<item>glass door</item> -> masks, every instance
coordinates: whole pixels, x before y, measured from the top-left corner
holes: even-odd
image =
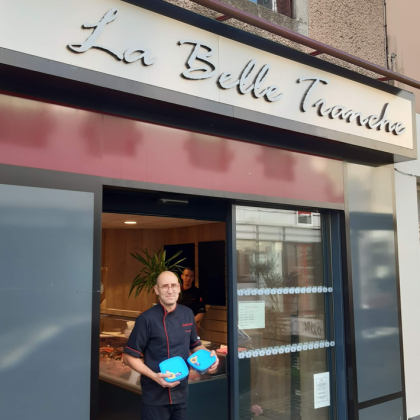
[[[327,239],[324,233],[323,219],[319,213],[252,207],[236,206],[236,283],[238,323],[238,353],[237,358],[239,405],[239,419],[329,420],[335,417],[332,392],[335,388],[335,345],[333,315],[333,286],[330,273]]]

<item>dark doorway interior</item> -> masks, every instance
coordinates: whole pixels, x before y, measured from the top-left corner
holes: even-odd
[[[130,253],[141,249],[145,243],[152,244],[149,251],[159,251],[155,247],[165,249],[169,257],[181,249],[186,260],[181,264],[195,268],[196,274],[196,283],[205,295],[207,310],[199,331],[203,344],[212,350],[227,344],[226,267],[225,223],[227,212],[227,201],[164,193],[127,190],[105,189],[103,197],[102,272],[105,289],[105,299],[101,299],[100,328],[100,352],[94,353],[92,362],[100,365],[98,420],[140,420],[141,391],[136,378],[115,362],[115,351],[121,351],[124,339],[123,325],[135,321],[138,314],[153,305],[153,297],[128,298],[127,292],[134,273]],[[228,390],[226,357],[220,356],[222,369],[218,375],[193,376],[197,372],[190,373],[188,419],[212,420],[216,418],[223,420],[228,419]],[[114,349],[113,360],[108,360],[107,347]],[[124,225],[125,219],[137,224]],[[113,338],[108,338],[108,334],[114,334]],[[99,355],[99,360],[95,360],[95,354]]]

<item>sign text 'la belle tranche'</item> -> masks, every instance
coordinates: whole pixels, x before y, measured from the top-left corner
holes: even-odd
[[[209,79],[214,79],[220,89],[227,90],[236,88],[240,95],[251,95],[256,99],[263,99],[268,102],[287,101],[282,92],[281,87],[275,84],[270,84],[271,65],[267,63],[258,69],[257,59],[250,59],[239,74],[226,71],[219,74],[212,58],[214,51],[212,47],[206,43],[198,40],[182,39],[178,41],[178,45],[192,45],[186,64],[186,68],[180,75],[187,80],[197,81]],[[347,123],[355,123],[368,129],[384,130],[397,135],[401,134],[407,129],[402,122],[393,122],[388,119],[388,114],[391,110],[389,103],[385,103],[379,113],[365,116],[357,110],[347,109],[345,105],[337,104],[327,104],[326,100],[319,97],[329,83],[327,79],[309,75],[297,79],[297,83],[306,83],[307,87],[300,102],[300,112],[310,112],[312,107],[320,117],[328,117],[332,119],[340,119]],[[120,12],[114,7],[106,13],[99,22],[91,24],[86,23],[81,27],[94,30],[83,43],[79,44],[72,43],[67,46],[74,53],[84,53],[93,48],[99,49],[110,54],[119,60],[129,64],[139,61],[145,66],[159,65],[159,57],[143,45],[129,46],[124,50],[119,50],[114,47],[103,45],[97,42],[107,25],[115,20]]]

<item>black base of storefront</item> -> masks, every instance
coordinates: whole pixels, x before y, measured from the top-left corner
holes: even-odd
[[[227,377],[193,384],[189,386],[188,420],[195,420],[198,418],[201,420],[228,420],[228,390]],[[103,381],[99,381],[99,407],[98,420],[141,420],[140,409],[142,396],[137,394]]]

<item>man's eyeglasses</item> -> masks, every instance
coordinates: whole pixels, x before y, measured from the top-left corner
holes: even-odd
[[[168,292],[170,287],[174,292],[175,292],[179,291],[180,287],[180,284],[178,283],[175,283],[171,284],[166,284],[162,286],[157,286],[160,290],[161,288],[163,292]]]

